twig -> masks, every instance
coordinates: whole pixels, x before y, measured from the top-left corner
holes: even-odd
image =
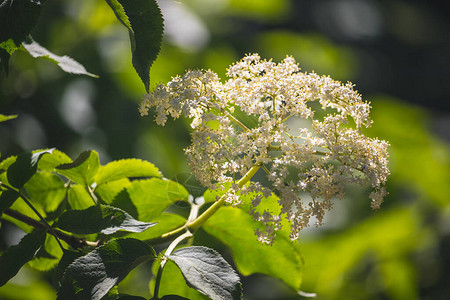
[[[85,246],[96,247],[97,243],[95,242],[87,241],[65,233],[57,229],[52,228],[48,233],[54,236],[58,239],[62,240],[75,249],[80,249]],[[44,228],[48,228],[46,224],[27,216],[17,211],[8,208],[3,211],[3,213],[20,221],[35,228],[41,229]]]

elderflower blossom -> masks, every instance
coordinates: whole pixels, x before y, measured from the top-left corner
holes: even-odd
[[[276,231],[280,229],[282,218],[290,222],[290,236],[293,240],[297,238],[301,229],[309,225],[314,216],[318,226],[322,223],[325,211],[331,209],[333,197],[343,198],[345,185],[352,184],[373,187],[370,195],[372,208],[379,208],[386,194],[385,183],[389,174],[387,141],[366,137],[361,132],[361,127],[369,127],[372,123],[369,115],[370,107],[353,88],[351,83],[343,84],[326,76],[301,72],[293,57],[287,57],[279,64],[261,59],[256,53],[246,56],[228,69],[226,83],[220,82],[218,76],[211,71],[189,71],[185,74],[174,78],[166,85],[158,85],[153,92],[146,95],[140,107],[141,115],[147,115],[149,107],[156,107],[156,123],[164,125],[169,115],[175,119],[182,115],[192,119],[191,125],[193,129],[191,146],[185,149],[189,164],[195,177],[209,189],[223,188],[225,183],[233,183],[226,196],[226,201],[237,206],[242,201],[239,195],[253,192],[254,198],[251,202],[254,219],[265,225],[265,231],[257,230],[258,239],[263,242],[272,243]],[[266,173],[268,187],[254,181],[246,186],[240,187],[235,183],[253,167],[259,165]],[[273,192],[279,196],[280,211],[276,214],[265,210],[262,214],[255,209]],[[292,129],[289,122],[296,119],[305,120],[308,126]]]

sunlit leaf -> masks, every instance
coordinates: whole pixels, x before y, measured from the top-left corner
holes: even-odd
[[[0,114],[0,122],[2,122],[16,118],[17,118],[17,115],[6,115]]]
[[[254,231],[258,225],[253,220],[248,213],[240,209],[229,207],[222,207],[202,227],[205,231],[218,239],[225,244],[230,247],[233,253],[233,258],[239,272],[245,276],[256,273],[260,273],[279,278],[289,286],[295,290],[299,290],[302,281],[303,261],[299,246],[295,243],[291,241],[285,232],[279,232],[272,246],[264,245],[257,241]]]
[[[37,172],[24,186],[29,196],[33,201],[38,203],[47,211],[52,211],[56,210],[59,205],[64,198],[66,194],[66,189],[64,183],[57,175],[45,172]]]
[[[22,43],[23,46],[30,55],[35,58],[42,58],[47,60],[58,65],[65,72],[74,74],[91,76],[92,77],[98,77],[98,75],[93,74],[86,71],[85,67],[73,59],[67,56],[59,56],[54,54],[45,48],[43,47],[33,40]]]
[[[51,269],[57,265],[63,254],[62,250],[56,240],[54,236],[48,234],[45,241],[44,246],[40,248],[36,254],[35,258],[28,263],[28,265],[37,270],[42,271],[47,271]]]
[[[159,216],[153,219],[156,225],[149,230],[139,233],[133,233],[127,236],[137,238],[141,240],[147,240],[160,237],[163,234],[171,231],[184,225],[187,220],[183,217],[179,215],[175,214],[168,213],[164,213]]]
[[[58,299],[87,299],[96,300],[100,299],[107,294],[109,290],[119,283],[132,269],[141,263],[155,258],[156,254],[152,247],[136,239],[116,239],[77,259],[68,267],[64,275],[58,294]]]
[[[128,30],[130,38],[132,53],[132,59],[133,65],[145,86],[147,92],[149,90],[150,78],[150,68],[153,62],[156,58],[159,52],[163,34],[163,19],[158,5],[155,0],[106,0],[118,19]]]
[[[0,257],[0,286],[2,286],[18,272],[22,266],[33,258],[37,250],[44,244],[46,236],[46,230],[37,230],[30,233],[23,237],[19,244],[9,247],[7,251],[3,253]]]
[[[85,209],[93,205],[94,201],[90,195],[86,190],[86,188],[81,185],[76,184],[78,185],[71,186],[71,187],[68,192],[68,202],[71,208],[75,210],[75,209],[78,210]]]
[[[101,167],[98,172],[95,178],[95,182],[99,185],[103,184],[103,183],[117,180],[125,178],[136,177],[162,177],[158,169],[152,163],[138,159],[124,159],[120,160],[111,162],[106,165]]]
[[[153,221],[155,217],[159,216],[167,207],[174,204],[178,201],[187,201],[189,195],[185,188],[177,183],[169,180],[165,180],[156,178],[145,180],[133,181],[132,183],[126,190],[133,204],[137,210],[139,219],[146,222]]]
[[[57,166],[57,172],[62,175],[75,182],[82,185],[87,186],[91,185],[94,181],[94,178],[98,171],[100,167],[100,163],[98,153],[95,151],[86,151],[81,153],[78,157],[73,163],[69,163]]]

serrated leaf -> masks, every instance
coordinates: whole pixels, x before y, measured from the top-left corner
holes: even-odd
[[[60,174],[77,183],[86,186],[90,186],[94,182],[94,178],[100,167],[100,163],[98,153],[95,151],[91,150],[82,152],[78,157],[73,163],[69,163],[57,166],[56,171]]]
[[[251,217],[248,213],[240,209],[231,207],[221,207],[202,227],[207,233],[213,236],[231,248],[236,266],[240,273],[245,276],[256,273],[262,273],[280,279],[296,291],[299,290],[302,280],[302,273],[304,262],[298,245],[290,240],[286,232],[278,232],[274,243],[270,246],[264,245],[257,241],[254,231],[259,225]]]
[[[46,1],[46,0],[37,1],[31,0],[13,1],[15,0],[3,0],[0,6],[0,44],[11,39],[15,46],[19,47],[20,45],[30,33],[36,24],[41,12],[42,6]]]
[[[132,269],[141,263],[155,258],[156,254],[152,247],[141,241],[127,238],[114,240],[75,260],[67,269],[65,273],[59,290],[57,300],[64,300],[87,299],[96,300],[100,299],[107,294],[109,290],[119,283]]]
[[[73,210],[67,211],[60,216],[56,224],[57,227],[63,230],[77,234],[88,234],[101,233],[109,235],[121,230],[131,232],[142,232],[155,225],[157,223],[149,223],[141,222],[133,218],[127,213],[121,209],[105,205],[101,205],[97,206],[92,206],[84,210]]]
[[[23,265],[32,259],[40,247],[44,244],[46,236],[46,230],[37,230],[24,236],[18,245],[13,246],[9,247],[7,251],[3,253],[0,257],[0,287],[7,283],[20,269]]]
[[[17,200],[18,196],[16,192],[8,190],[4,191],[0,194],[0,215],[1,215],[3,211],[11,206]]]
[[[85,209],[95,204],[94,201],[86,190],[86,188],[80,185],[76,184],[76,185],[70,187],[69,191],[68,192],[68,202],[72,210],[80,210]]]
[[[17,118],[17,115],[6,115],[0,114],[0,122],[2,122],[16,118]]]
[[[57,265],[63,254],[61,249],[54,236],[50,235],[47,235],[43,248],[42,246],[35,256],[34,259],[29,262],[28,265],[33,268],[40,271],[47,271],[51,269]]]
[[[37,166],[40,159],[45,153],[50,153],[54,150],[51,149],[33,153],[24,153],[19,155],[16,160],[13,164],[8,167],[7,174],[8,182],[14,187],[18,189],[22,188],[25,183],[35,174],[37,170]]]
[[[150,77],[150,68],[153,62],[159,53],[163,34],[163,18],[159,7],[155,0],[106,0],[118,19],[128,30],[130,38],[132,53],[132,63],[143,83],[147,92],[149,91]]]
[[[99,185],[103,184],[103,183],[117,180],[125,178],[136,177],[162,177],[157,167],[155,167],[152,163],[138,159],[124,159],[120,160],[111,162],[100,168],[95,178],[95,182]]]
[[[242,289],[239,277],[229,264],[227,263],[217,251],[203,246],[193,246],[179,249],[173,252],[168,258],[174,262],[180,269],[188,285],[203,293],[214,300],[233,299],[241,299],[242,293]]]
[[[164,213],[154,219],[154,221],[156,224],[152,229],[139,233],[133,233],[126,236],[130,237],[137,238],[141,240],[148,240],[159,237],[163,234],[171,231],[184,225],[187,220],[183,217],[179,215],[170,213]]]
[[[84,254],[80,252],[76,251],[73,251],[65,249],[61,258],[55,270],[54,278],[55,278],[58,283],[60,283],[63,277],[65,271],[68,267],[71,264],[77,259],[83,256]]]
[[[66,188],[63,181],[57,175],[45,172],[37,172],[31,178],[24,186],[24,187],[31,199],[35,202],[39,203],[47,212],[56,210],[60,203],[65,198],[66,192]]]
[[[63,152],[56,149],[52,149],[54,150],[50,153],[44,156],[39,160],[38,167],[39,170],[48,171],[54,171],[55,168],[60,165],[65,164],[72,163],[72,159]]]
[[[175,296],[183,297],[179,299],[188,299],[205,300],[209,299],[208,297],[196,290],[188,286],[180,270],[174,262],[168,260],[164,267],[159,287],[158,297],[159,296],[163,295],[162,299],[167,299],[165,295]],[[154,261],[152,268],[153,278],[150,282],[149,287],[152,292],[154,291],[155,287],[155,278],[157,273],[160,266],[160,261]],[[154,296],[152,299],[159,299]]]
[[[61,56],[56,55],[40,45],[35,41],[30,38],[30,40],[22,43],[22,44],[25,49],[32,57],[37,58],[42,58],[47,60],[58,65],[64,72],[80,75],[85,75],[97,78],[100,76],[91,73],[86,70],[85,67],[70,57],[65,55]]]
[[[189,196],[188,192],[184,187],[173,181],[156,178],[145,180],[133,181],[129,187],[126,190],[132,202],[137,210],[139,219],[147,222],[152,221],[171,205],[178,201],[187,201]]]

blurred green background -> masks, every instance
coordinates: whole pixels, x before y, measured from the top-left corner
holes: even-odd
[[[446,0],[423,1],[327,0],[320,1],[286,0],[160,0],[160,5],[165,18],[165,35],[161,52],[151,70],[151,87],[187,69],[210,68],[224,78],[226,67],[247,53],[259,52],[262,57],[278,61],[292,54],[304,71],[314,71],[340,80],[353,82],[364,99],[372,103],[374,125],[366,134],[390,141],[390,165],[392,173],[388,185],[389,195],[379,211],[371,211],[367,190],[348,188],[348,198],[337,202],[322,227],[306,229],[300,238],[305,261],[303,291],[317,293],[317,299],[450,299],[450,10]],[[69,55],[84,65],[88,71],[100,75],[98,79],[67,74],[51,63],[17,52],[11,57],[9,77],[0,74],[0,114],[19,114],[17,119],[0,124],[0,150],[2,158],[33,149],[55,147],[74,157],[83,150],[94,149],[99,152],[103,163],[119,158],[138,157],[155,163],[169,179],[188,171],[182,149],[189,144],[189,127],[184,120],[170,121],[163,127],[156,126],[151,117],[140,118],[137,108],[146,90],[132,67],[128,34],[104,1],[48,0],[38,25],[32,33],[36,41],[57,55]],[[51,287],[51,275],[24,268],[8,285],[0,288],[0,299],[54,299],[56,294]],[[278,281],[261,275],[253,275],[243,279],[245,299],[302,299]],[[124,291],[148,297],[148,266],[137,269],[123,285]],[[9,224],[3,223],[0,229],[0,251],[19,241],[21,234]]]

